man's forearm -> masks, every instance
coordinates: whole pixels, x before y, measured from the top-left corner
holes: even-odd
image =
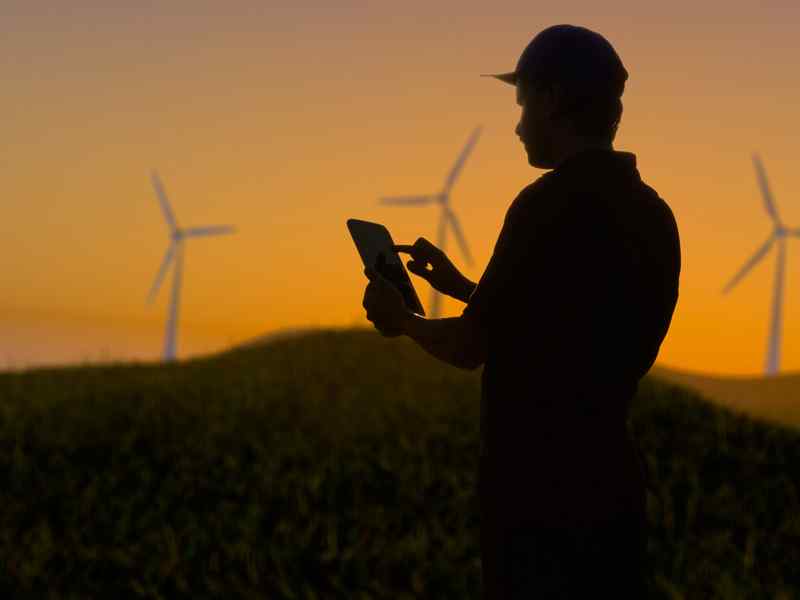
[[[459,286],[454,292],[453,297],[467,304],[470,296],[476,287],[477,283],[472,282],[464,276],[463,281]]]
[[[404,333],[415,341],[431,355],[453,366],[460,368],[469,368],[464,362],[461,317],[457,317],[437,319],[427,319],[414,313],[409,313]]]

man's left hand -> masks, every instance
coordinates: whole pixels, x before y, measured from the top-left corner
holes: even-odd
[[[410,312],[405,305],[403,298],[399,290],[384,277],[373,267],[368,267],[363,271],[370,281],[366,288],[362,305],[367,311],[367,318],[384,337],[396,337],[405,334],[405,325]]]

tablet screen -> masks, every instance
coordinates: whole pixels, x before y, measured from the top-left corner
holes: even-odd
[[[391,236],[384,225],[355,219],[349,219],[346,223],[365,266],[377,267],[378,271],[400,291],[408,308],[417,314],[426,315],[406,270],[405,266],[397,252],[392,250],[393,242]],[[381,267],[377,263],[379,254],[384,255],[384,263]]]

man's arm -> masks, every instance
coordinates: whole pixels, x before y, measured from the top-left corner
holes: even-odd
[[[474,331],[468,319],[457,317],[438,319],[427,319],[409,311],[403,332],[416,342],[431,355],[455,367],[470,370],[474,370],[485,361],[485,339]]]
[[[463,277],[463,280],[456,290],[451,294],[452,297],[465,303],[467,303],[472,293],[476,287],[477,283],[471,281],[465,277]]]

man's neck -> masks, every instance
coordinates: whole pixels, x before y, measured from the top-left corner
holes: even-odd
[[[612,143],[604,142],[598,142],[582,140],[573,140],[562,147],[559,152],[555,161],[557,168],[563,164],[568,158],[585,151],[592,150],[607,150],[614,151]]]

